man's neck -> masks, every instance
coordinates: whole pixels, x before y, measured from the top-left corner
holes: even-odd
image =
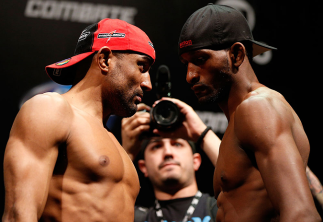
[[[259,82],[250,64],[246,62],[244,62],[239,68],[239,72],[233,75],[233,80],[229,94],[227,100],[219,103],[218,104],[226,116],[229,122],[231,116],[235,111],[237,107],[241,104],[249,93],[262,86]]]
[[[198,189],[196,182],[191,185],[184,187],[180,189],[176,189],[168,190],[166,191],[155,188],[154,189],[155,196],[157,200],[168,200],[182,198],[194,196],[197,193]]]
[[[104,122],[107,117],[103,110],[101,95],[100,90],[99,92],[98,87],[84,86],[86,84],[78,84],[70,89],[67,93],[63,94],[63,95],[71,105],[87,113],[91,116],[98,119],[99,121]]]

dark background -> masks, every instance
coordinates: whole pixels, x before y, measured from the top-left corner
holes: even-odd
[[[321,83],[322,49],[321,45],[322,39],[322,19],[319,13],[319,6],[312,2],[311,5],[288,1],[250,0],[221,0],[221,4],[228,4],[240,8],[246,17],[254,22],[253,34],[256,40],[262,41],[279,49],[271,53],[271,57],[266,64],[255,63],[254,68],[260,82],[269,87],[282,93],[300,117],[310,141],[311,149],[308,165],[321,181],[323,181],[323,171],[321,165],[321,99]],[[54,0],[43,1],[31,0],[0,1],[1,30],[0,38],[1,48],[0,61],[2,86],[1,90],[1,132],[0,141],[2,149],[1,154],[2,161],[11,126],[24,97],[36,93],[29,90],[38,87],[38,92],[62,90],[53,86],[43,89],[39,88],[50,81],[44,70],[45,66],[72,56],[78,37],[84,28],[97,20],[88,20],[70,16],[50,16],[54,9],[43,5],[60,4],[64,1]],[[178,37],[183,24],[192,13],[212,1],[202,0],[197,1],[171,0],[156,1],[142,0],[133,1],[129,0],[108,0],[80,1],[74,2],[85,7],[94,7],[100,4],[109,9],[113,6],[113,13],[106,13],[107,17],[119,18],[128,20],[145,31],[149,36],[155,47],[157,57],[154,65],[151,70],[151,79],[154,84],[156,69],[163,64],[168,66],[172,75],[172,96],[180,99],[192,106],[195,110],[222,113],[217,106],[203,107],[198,105],[196,98],[189,88],[185,80],[185,68],[178,59],[177,50]],[[203,163],[197,175],[200,190],[213,194],[212,185],[213,167],[203,153]],[[142,188],[137,203],[145,205],[149,204],[153,198],[149,183],[142,179]],[[144,102],[150,106],[156,99],[155,91],[145,94]],[[116,136],[120,139],[120,118],[112,126]],[[129,9],[136,12],[129,18],[124,16]],[[4,191],[3,180],[1,180],[1,195],[4,202]],[[28,4],[33,4],[32,13],[26,11]],[[222,133],[214,129],[221,138]],[[43,6],[43,15],[39,12]],[[3,174],[1,169],[1,179]]]

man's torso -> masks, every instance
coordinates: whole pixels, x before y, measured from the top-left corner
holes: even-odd
[[[70,127],[70,132],[65,143],[58,145],[59,153],[53,174],[50,182],[47,202],[42,216],[41,221],[124,221],[133,221],[134,203],[139,191],[139,182],[137,174],[132,162],[126,153],[113,135],[104,128],[101,122],[86,113],[71,106],[73,116]]]
[[[220,148],[219,156],[214,176],[214,181],[215,197],[217,197],[218,208],[217,222],[226,221],[226,222],[235,221],[244,221],[248,222],[257,221],[275,221],[279,219],[270,201],[260,173],[258,169],[254,153],[242,146],[236,135],[235,126],[235,119],[233,114],[230,119],[227,129],[223,137]],[[284,99],[282,99],[269,89],[263,88],[257,91],[275,101],[284,104],[284,108],[288,109],[295,121],[291,125],[294,137],[292,138],[295,142],[303,159],[305,166],[308,156],[308,148],[307,138],[304,132],[301,124],[296,114]]]

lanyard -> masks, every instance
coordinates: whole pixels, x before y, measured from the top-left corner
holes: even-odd
[[[190,218],[194,212],[197,205],[202,194],[200,191],[197,191],[197,192],[192,201],[187,211],[185,216],[182,221],[183,222],[187,222]],[[159,222],[164,222],[162,210],[160,205],[157,199],[156,198],[155,205],[156,215]]]

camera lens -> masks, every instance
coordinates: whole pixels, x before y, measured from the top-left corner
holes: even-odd
[[[157,128],[166,129],[170,129],[174,127],[179,121],[179,115],[180,113],[178,108],[177,105],[170,101],[166,100],[162,101],[160,101],[152,110],[151,116],[152,120],[152,122],[156,124]]]

